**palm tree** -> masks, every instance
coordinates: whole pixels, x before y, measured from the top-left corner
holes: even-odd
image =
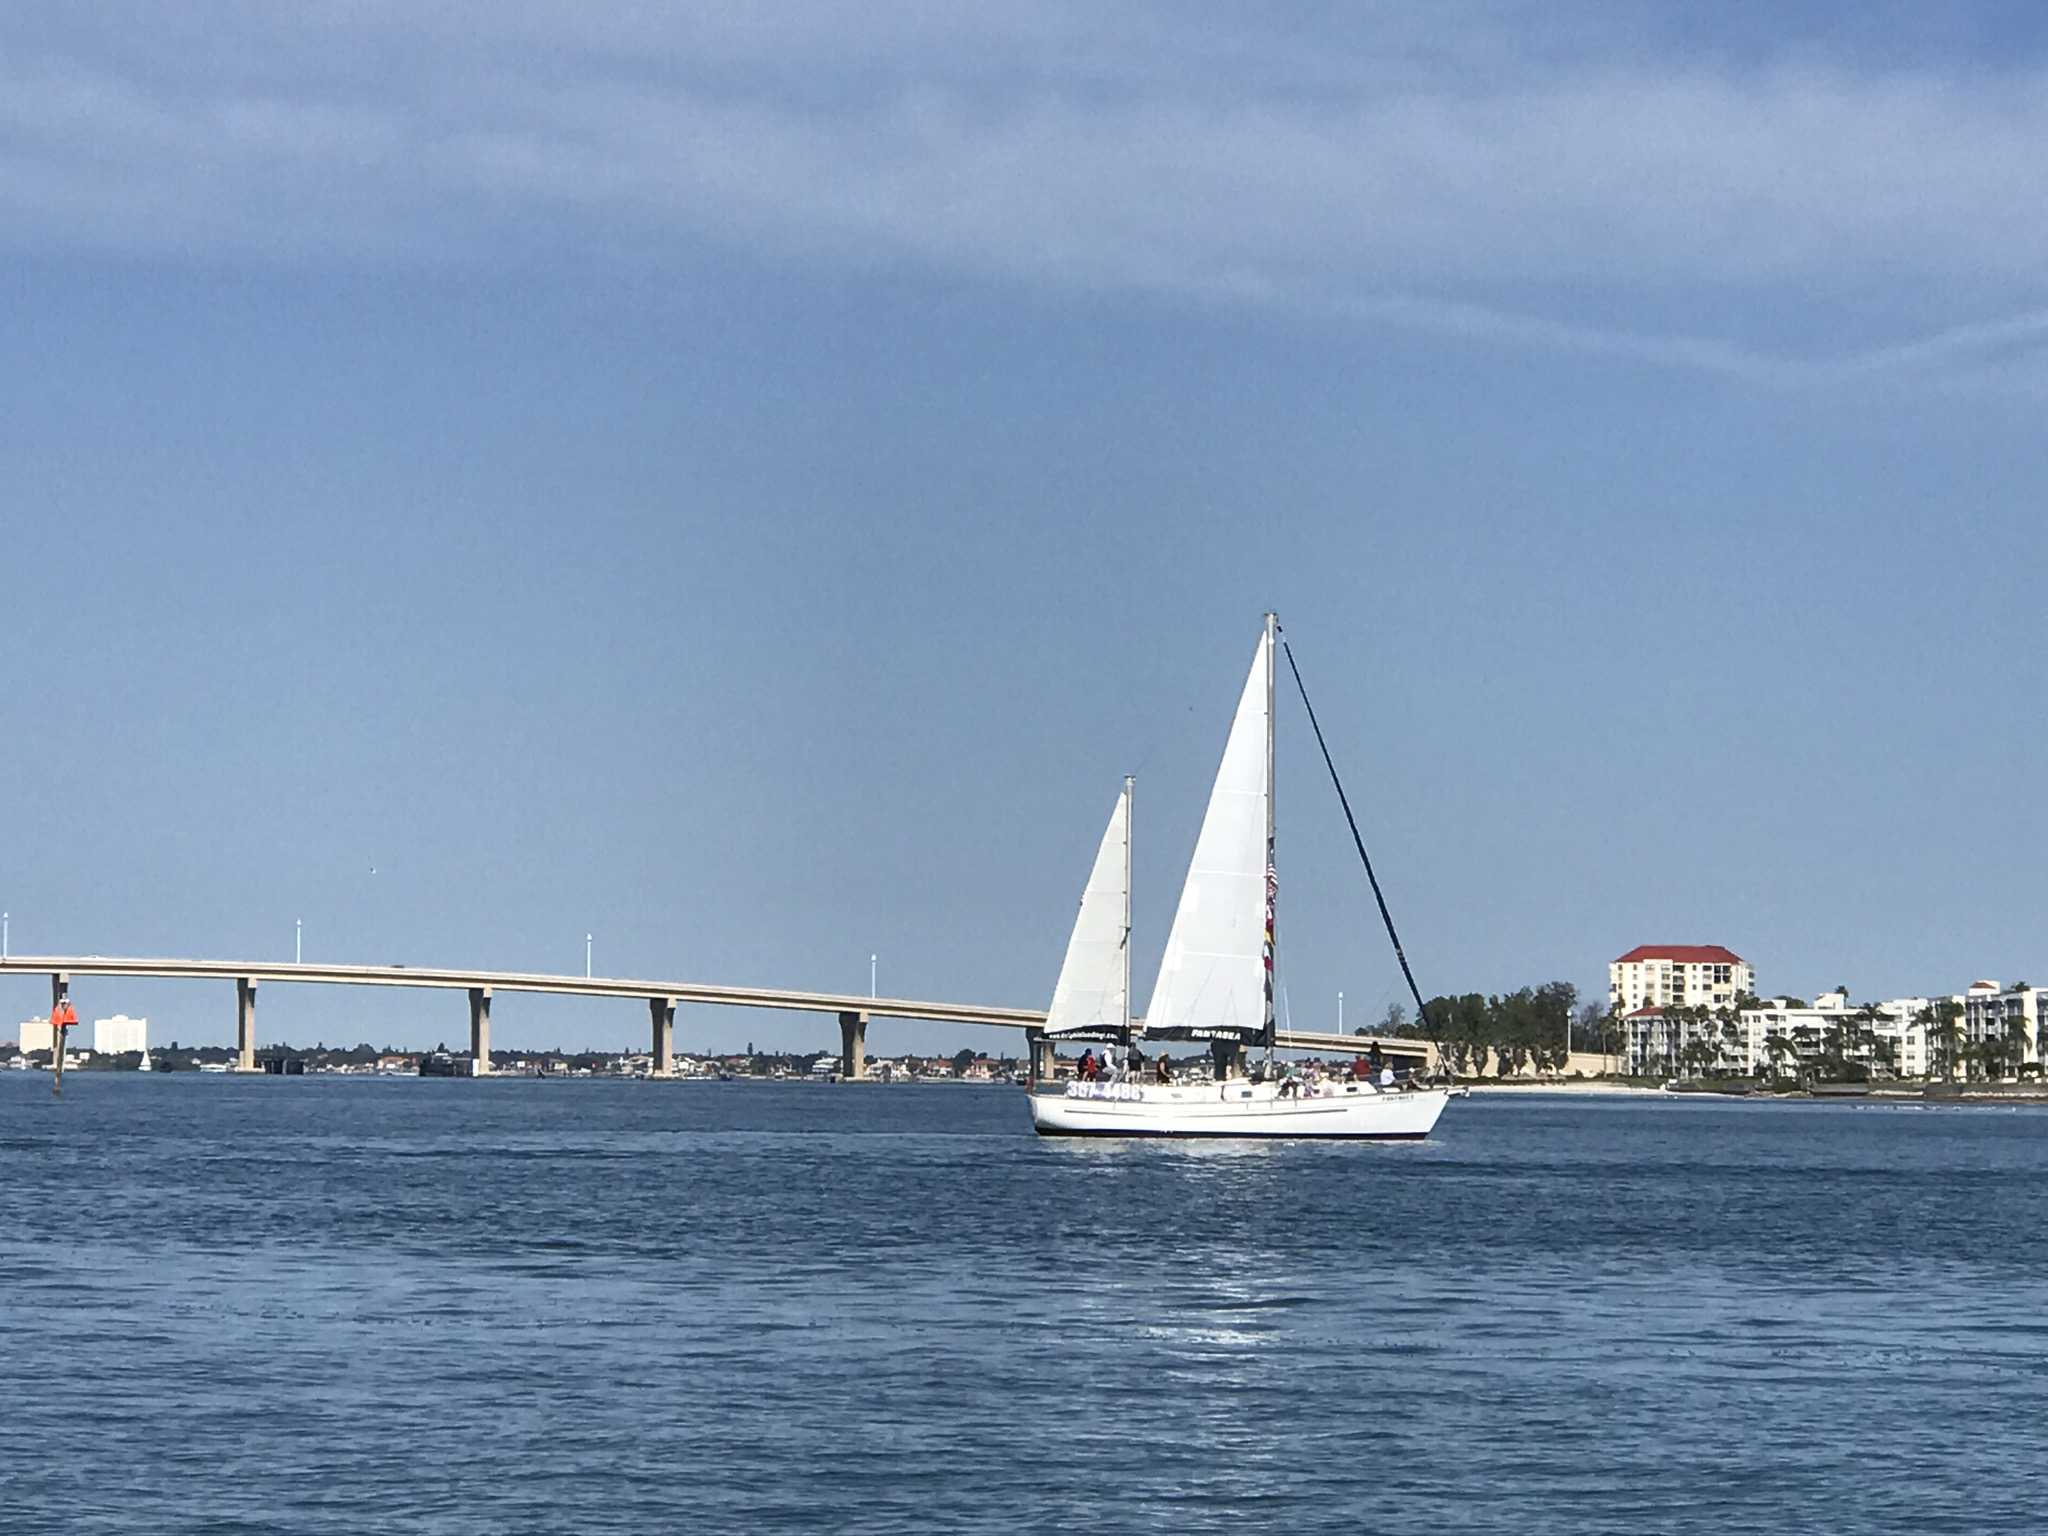
[[[1934,1011],[1931,1007],[1923,1006],[1912,1016],[1911,1023],[1920,1030],[1925,1046],[1925,1066],[1929,1077],[1933,1076],[1936,1065],[1940,1058],[1936,1041]]]
[[[1961,1040],[1961,1019],[1964,1009],[1952,998],[1942,1000],[1933,1010],[1935,1017],[1933,1027],[1941,1043],[1941,1053],[1945,1079],[1953,1081]]]
[[[1829,1079],[1838,1081],[1844,1078],[1850,1048],[1851,1024],[1847,1017],[1837,1015],[1825,1028],[1822,1053],[1823,1062]]]
[[[1717,1055],[1724,1053],[1729,1064],[1733,1065],[1739,1059],[1740,1027],[1736,1014],[1729,1008],[1724,1006],[1714,1011],[1719,1027],[1720,1041],[1717,1047]]]
[[[1718,1049],[1707,1033],[1707,1026],[1710,1020],[1710,1011],[1705,1005],[1695,1004],[1687,1007],[1684,1012],[1684,1033],[1689,1042],[1696,1043],[1703,1049],[1695,1054],[1695,1059],[1703,1063],[1703,1069],[1712,1065],[1718,1058]]]
[[[2004,1041],[2004,1056],[2010,1068],[2010,1075],[2018,1076],[2032,1051],[2032,1042],[2026,1019],[2023,1015],[2016,1013],[2006,1019]]]

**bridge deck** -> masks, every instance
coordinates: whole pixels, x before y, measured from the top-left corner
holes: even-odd
[[[496,991],[638,999],[665,998],[684,1003],[829,1013],[863,1013],[872,1018],[897,1018],[1011,1027],[1042,1026],[1044,1011],[848,994],[731,986],[665,979],[609,978],[400,965],[348,965],[93,956],[13,956],[0,961],[0,974],[136,977],[452,989],[487,988]]]
[[[0,960],[0,975],[99,976],[373,986],[572,995],[837,1014],[1028,1029],[1043,1026],[1046,1014],[1040,1010],[796,990],[721,985],[653,978],[617,978],[399,965],[352,965],[97,956],[14,955]],[[1403,1038],[1279,1031],[1275,1040],[1280,1049],[1351,1055],[1378,1043],[1389,1057],[1427,1059],[1427,1043]]]

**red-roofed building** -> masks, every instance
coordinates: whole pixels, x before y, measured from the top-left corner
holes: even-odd
[[[1641,945],[1619,958],[1617,964],[1637,963],[1650,960],[1659,960],[1690,964],[1720,964],[1739,965],[1744,963],[1738,955],[1724,946],[1714,945]]]
[[[1648,1008],[1704,1006],[1710,1008],[1732,1007],[1738,995],[1756,993],[1754,968],[1730,949],[1717,945],[1640,945],[1624,954],[1610,964],[1610,1006],[1624,1016]]]

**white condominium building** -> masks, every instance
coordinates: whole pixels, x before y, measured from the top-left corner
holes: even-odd
[[[1655,1007],[1643,1007],[1627,1014],[1622,1022],[1626,1032],[1624,1055],[1628,1074],[1640,1076],[1673,1074],[1681,1070],[1686,1047],[1707,1033],[1688,1019]]]
[[[1840,1037],[1852,1014],[1846,992],[1837,991],[1819,994],[1811,1004],[1783,997],[1760,1000],[1760,1006],[1742,1011],[1741,1023],[1749,1071],[1770,1071],[1816,1060],[1826,1053],[1832,1035]],[[1853,1047],[1838,1039],[1836,1043],[1845,1045],[1844,1055],[1853,1055]]]
[[[147,1018],[134,1018],[124,1015],[116,1015],[109,1018],[95,1020],[93,1024],[94,1035],[93,1048],[96,1053],[119,1055],[127,1052],[147,1052]]]
[[[1974,982],[1963,996],[1962,1039],[1966,1046],[1980,1048],[1988,1041],[2009,1040],[2019,1047],[2010,1060],[2022,1065],[2042,1061],[2040,991],[2021,981],[2008,986],[1991,979]]]
[[[52,1050],[52,1025],[47,1017],[24,1020],[19,1024],[17,1048],[23,1055]]]
[[[1698,1069],[1746,1075],[1789,1074],[1832,1053],[1887,1074],[1917,1078],[1929,1075],[1935,1064],[1936,1021],[1942,999],[1900,998],[1869,1005],[1853,1005],[1845,992],[1819,994],[1811,1004],[1788,998],[1765,999],[1750,1009],[1715,1008],[1704,1018],[1691,1016],[1692,1005],[1641,1008],[1626,1016],[1629,1070],[1642,1076]]]
[[[1921,997],[1896,998],[1870,1005],[1853,1005],[1845,992],[1821,993],[1810,1006],[1788,1006],[1788,999],[1764,999],[1759,1007],[1742,1011],[1741,1018],[1752,1070],[1769,1070],[1779,1063],[1815,1060],[1833,1047],[1846,1059],[1903,1077],[1921,1078],[1930,1074],[1940,999]],[[1771,1042],[1774,1037],[1782,1043],[1773,1049]]]
[[[1739,995],[1755,993],[1754,969],[1733,951],[1719,945],[1642,945],[1610,963],[1610,1007],[1619,1015],[1630,1016],[1645,1008],[1732,1006]]]
[[[1895,1069],[1901,1077],[1924,1077],[1934,1075],[1938,1069],[1939,1011],[1944,1002],[1961,1002],[1960,998],[1914,997],[1894,999],[1881,1005],[1874,1027],[1877,1036],[1888,1044]]]

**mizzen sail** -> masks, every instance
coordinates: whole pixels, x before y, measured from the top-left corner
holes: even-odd
[[[1173,922],[1144,1025],[1148,1034],[1253,1036],[1265,1030],[1267,1018],[1267,939],[1269,893],[1271,632],[1262,635],[1235,714]]]
[[[1080,906],[1048,1012],[1046,1034],[1055,1038],[1083,1033],[1104,1037],[1122,1034],[1128,1027],[1128,946],[1131,786],[1127,779],[1105,830]]]

